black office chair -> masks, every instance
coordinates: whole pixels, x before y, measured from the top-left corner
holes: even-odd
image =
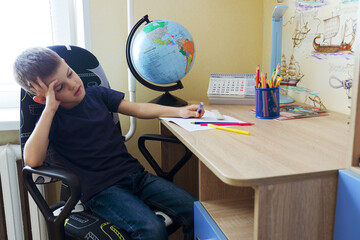
[[[33,168],[24,165],[23,172],[24,182],[30,194],[41,211],[46,220],[49,239],[53,240],[74,239],[119,239],[126,240],[131,239],[130,235],[125,231],[93,213],[88,209],[78,212],[73,210],[80,198],[81,194],[80,183],[76,175],[59,166],[52,167],[44,166]],[[51,46],[49,48],[58,53],[75,72],[77,73],[84,83],[85,88],[94,85],[98,85],[110,87],[103,70],[96,57],[88,51],[82,48],[74,46]],[[173,177],[190,158],[192,154],[184,145],[185,150],[185,154],[173,168],[168,172],[162,170],[145,146],[145,141],[163,141],[172,143],[183,144],[174,137],[155,135],[144,135],[139,138],[138,145],[140,150],[144,156],[156,173],[158,175],[172,181]],[[21,109],[20,134],[21,148],[23,148],[44,108],[44,106],[34,102],[29,94],[21,89]],[[60,201],[50,207],[35,184],[44,184],[60,180],[62,183]],[[48,149],[46,158],[55,159],[59,157],[50,145]],[[177,230],[179,225],[169,222],[167,228],[169,235]],[[121,131],[119,119],[117,113],[112,113],[114,121]],[[169,219],[165,214],[159,212],[159,216]],[[61,207],[62,211],[58,211]],[[55,214],[56,210],[59,214]]]

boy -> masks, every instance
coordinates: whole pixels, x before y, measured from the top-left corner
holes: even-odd
[[[198,106],[194,105],[178,108],[146,103],[135,103],[124,100],[124,93],[98,86],[85,89],[81,79],[56,53],[47,48],[29,48],[19,55],[14,64],[14,71],[16,80],[25,90],[35,94],[34,101],[46,105],[35,128],[24,147],[24,158],[25,164],[31,167],[37,167],[43,164],[49,143],[61,157],[61,164],[79,177],[83,194],[81,199],[84,204],[94,212],[121,228],[129,232],[134,239],[152,239],[156,240],[167,239],[167,234],[164,222],[156,216],[150,207],[155,207],[167,214],[177,223],[183,226],[185,239],[193,239],[193,203],[196,199],[185,191],[170,182],[146,172],[141,164],[128,153],[120,133],[113,122],[109,112],[115,112],[140,118],[173,117],[187,118],[192,117],[201,118],[205,111],[197,111]]]

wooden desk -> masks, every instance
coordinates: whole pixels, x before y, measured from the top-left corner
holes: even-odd
[[[184,143],[195,155],[199,160],[193,160],[181,171],[175,182],[197,196],[228,239],[272,239],[276,240],[301,239],[332,239],[336,197],[338,169],[346,168],[346,157],[349,138],[348,116],[336,113],[323,117],[281,121],[256,119],[254,114],[248,112],[252,106],[230,105],[212,105],[204,106],[206,110],[219,109],[222,114],[228,115],[243,121],[256,123],[252,126],[235,127],[252,132],[250,136],[215,129],[203,131],[189,132],[172,123],[161,120],[161,133],[167,135],[174,135]],[[178,147],[162,144],[162,157],[169,160],[178,152]],[[163,160],[163,168],[173,164],[167,160]]]

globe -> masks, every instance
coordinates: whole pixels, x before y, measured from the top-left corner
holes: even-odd
[[[195,45],[191,34],[180,24],[174,21],[165,19],[149,21],[147,14],[135,25],[129,35],[127,46],[127,59],[129,67],[135,78],[144,85],[154,90],[164,91],[167,96],[169,92],[183,87],[180,81],[191,69],[193,65],[195,57]],[[147,22],[135,35],[134,33],[143,22]],[[171,103],[161,102],[159,104],[168,105],[175,105]]]

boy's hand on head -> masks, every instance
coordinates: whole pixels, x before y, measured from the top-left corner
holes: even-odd
[[[189,105],[191,106],[186,106],[181,108],[180,111],[180,116],[183,118],[189,118],[193,117],[196,118],[200,118],[204,115],[205,111],[205,109],[203,108],[201,108],[201,112],[200,113],[196,110],[198,110],[199,105]]]
[[[46,104],[45,108],[51,110],[55,112],[58,108],[60,104],[60,101],[56,100],[55,94],[54,87],[57,82],[57,80],[52,81],[48,86],[38,77],[35,82],[31,82],[32,87],[31,91],[35,92],[37,96],[33,97],[35,101],[41,104]]]
[[[39,78],[41,77],[37,77],[35,81],[31,81],[31,86],[30,90],[36,93],[37,96],[40,96],[45,97],[47,93],[48,89],[48,86]]]
[[[56,111],[58,108],[61,102],[56,99],[54,87],[57,82],[57,80],[54,80],[54,81],[50,83],[48,89],[46,97],[46,106],[50,107],[50,109]]]

